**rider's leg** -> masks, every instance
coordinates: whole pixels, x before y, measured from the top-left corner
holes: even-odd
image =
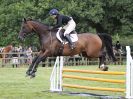
[[[65,36],[68,41],[72,50],[73,48],[74,50],[75,46],[70,37],[69,34],[66,34]]]
[[[67,25],[63,27],[65,30],[64,35],[68,41],[72,50],[73,48],[74,50],[75,46],[71,39],[69,34],[74,30],[75,30],[76,25],[74,21],[73,20],[73,19],[69,21]]]

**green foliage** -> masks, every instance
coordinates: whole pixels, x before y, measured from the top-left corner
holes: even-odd
[[[21,23],[22,18],[27,17],[25,18],[30,17],[48,24],[53,25],[53,20],[50,19],[48,14],[49,10],[53,8],[57,8],[60,12],[62,14],[69,15],[73,17],[77,24],[77,26],[76,30],[81,33],[82,32],[97,32],[102,33],[102,32],[111,34],[112,35],[120,35],[121,37],[133,35],[132,31],[133,31],[133,4],[133,0],[5,0],[0,0],[1,1],[0,6],[0,37],[1,35],[0,41],[0,45],[3,46],[8,44],[11,43],[18,45],[20,43],[18,39],[17,40],[18,33],[20,29]],[[29,45],[30,43],[34,45],[38,41],[36,36],[34,36],[30,39],[34,39],[34,43],[28,40],[25,41],[25,45]]]

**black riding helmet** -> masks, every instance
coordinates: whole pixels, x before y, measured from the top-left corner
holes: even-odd
[[[51,15],[58,15],[59,13],[60,12],[56,9],[51,9],[49,13]]]

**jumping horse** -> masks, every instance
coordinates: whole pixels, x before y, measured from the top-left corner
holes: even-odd
[[[54,29],[50,30],[49,27],[50,26],[43,23],[39,22],[35,20],[30,19],[26,19],[24,18],[21,25],[21,29],[19,33],[18,37],[20,40],[24,40],[25,37],[34,33],[38,35],[41,47],[40,52],[33,60],[31,65],[29,67],[26,73],[28,75],[26,76],[35,77],[35,73],[37,70],[38,65],[41,61],[46,59],[47,57],[64,56],[72,56],[78,54],[82,54],[82,56],[89,58],[99,58],[99,68],[104,71],[107,71],[108,69],[108,67],[104,65],[105,63],[105,54],[104,49],[106,48],[107,53],[110,59],[111,58],[114,62],[116,59],[113,53],[112,46],[112,40],[111,36],[104,33],[105,34],[98,34],[86,33],[78,34],[78,41],[75,42],[76,48],[72,50],[71,49],[68,44],[64,44],[62,47],[62,43],[57,39],[56,34],[58,30],[59,29]]]

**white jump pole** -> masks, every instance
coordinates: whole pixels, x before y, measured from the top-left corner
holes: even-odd
[[[127,63],[125,64],[127,65],[126,68],[126,98],[129,99],[133,99],[133,60],[131,56],[131,51],[129,46],[126,46],[127,55],[126,58]]]
[[[50,79],[50,85],[51,83],[50,87],[50,91],[54,92],[55,91],[62,91],[62,76],[63,62],[63,56],[58,57],[60,56],[58,56],[56,59],[53,70],[52,71]]]

